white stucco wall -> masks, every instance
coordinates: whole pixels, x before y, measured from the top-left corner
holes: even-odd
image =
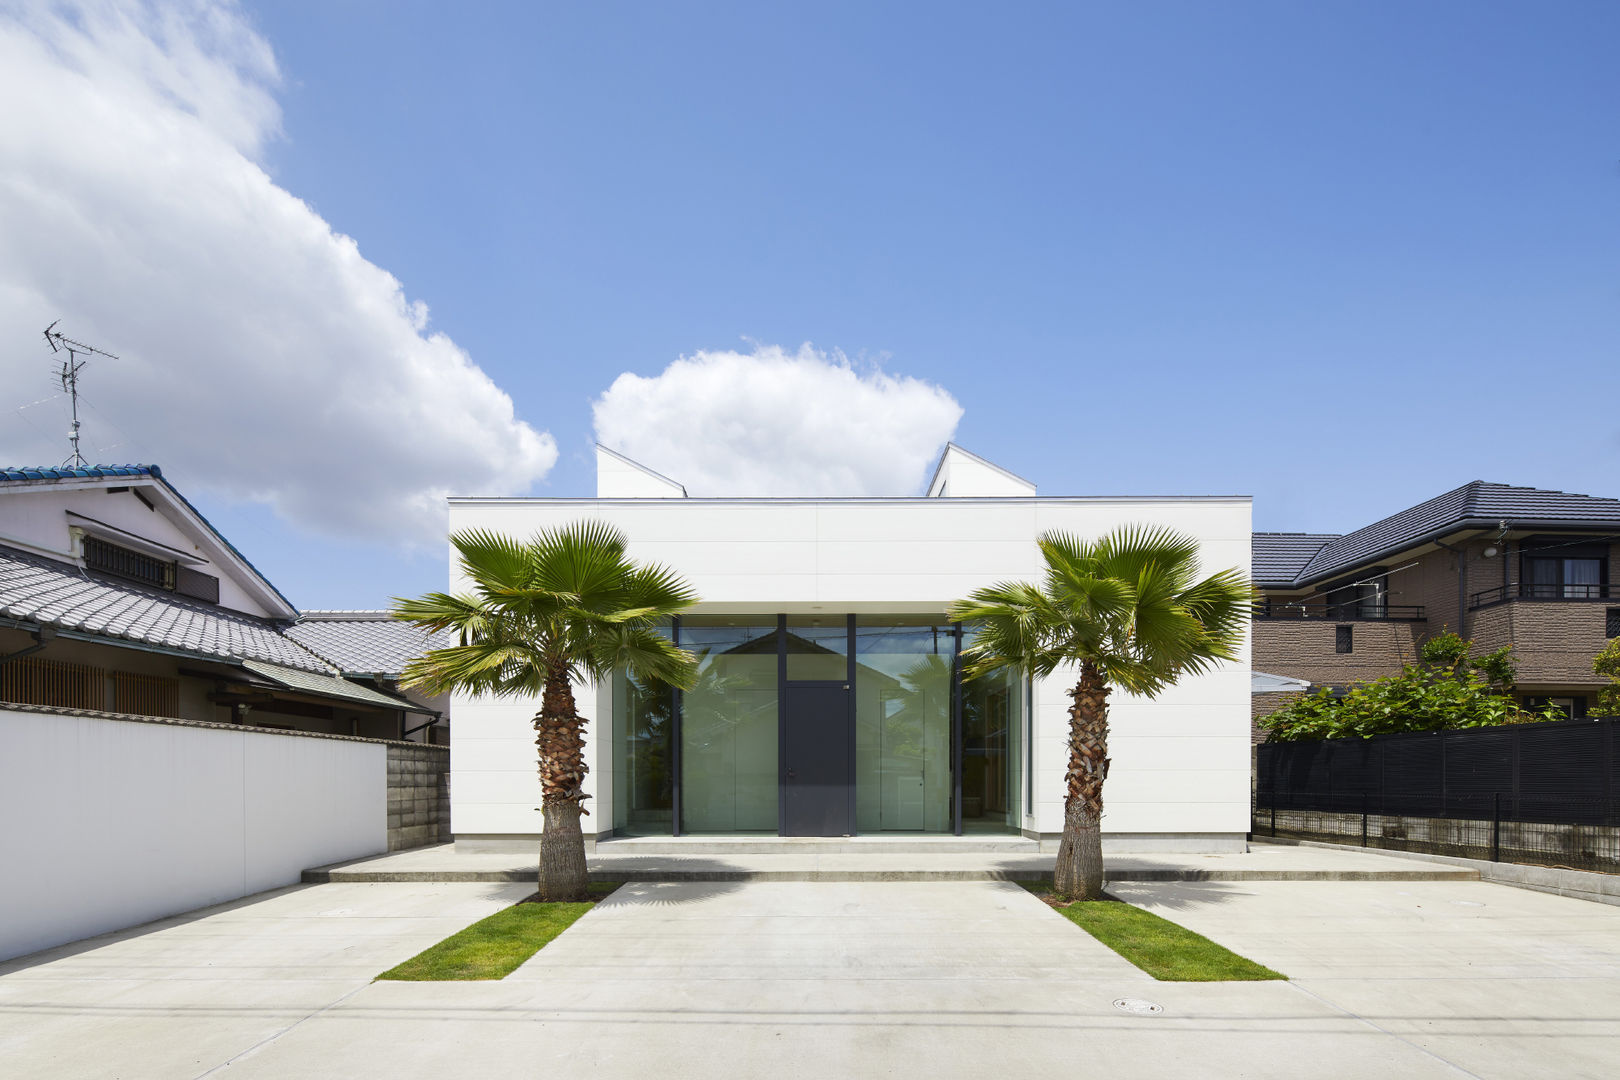
[[[666,563],[685,576],[704,600],[696,612],[775,613],[943,613],[948,603],[998,579],[1037,579],[1041,560],[1033,541],[1040,532],[1057,528],[1092,537],[1130,522],[1169,526],[1199,538],[1204,569],[1249,568],[1251,518],[1248,498],[950,498],[940,499],[776,500],[661,499],[451,500],[450,529],[481,527],[526,537],[539,529],[588,518],[610,521],[627,532],[632,558]],[[1152,701],[1115,696],[1105,831],[1116,836],[1240,834],[1247,830],[1249,735],[1248,645],[1239,661],[1181,683]],[[452,818],[457,836],[537,833],[539,793],[530,720],[536,703],[455,698],[452,737]],[[1025,830],[1055,834],[1061,827],[1069,679],[1054,676],[1034,687],[1034,812],[1025,818]],[[580,687],[579,701],[592,710],[588,741],[592,817],[586,831],[611,830],[610,695]]]
[[[380,744],[0,709],[0,876],[0,960],[296,882],[305,869],[387,850],[386,746]]]

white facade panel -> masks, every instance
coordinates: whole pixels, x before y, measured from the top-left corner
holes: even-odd
[[[632,558],[663,562],[687,578],[702,599],[697,613],[942,614],[949,603],[982,586],[1009,579],[1037,580],[1042,563],[1034,541],[1040,530],[1058,528],[1089,538],[1131,522],[1168,526],[1197,536],[1205,572],[1232,566],[1248,572],[1250,509],[1248,499],[963,497],[949,491],[944,499],[782,500],[452,500],[451,529],[488,528],[518,536],[584,519],[607,520],[627,532]],[[1185,835],[1247,831],[1249,672],[1246,641],[1240,660],[1182,682],[1149,701],[1119,692],[1113,698],[1114,764],[1105,796],[1111,809],[1104,832]],[[452,739],[454,827],[457,834],[533,834],[537,827],[533,738],[527,723],[534,707],[456,701]],[[1071,673],[1060,672],[1033,687],[1032,741],[1018,755],[1034,759],[1034,773],[1023,778],[1035,797],[1023,829],[1048,834],[1060,831]],[[592,817],[583,823],[588,833],[612,830],[612,700],[605,687],[578,699],[592,722],[587,733]],[[504,752],[513,755],[510,767],[499,767]]]

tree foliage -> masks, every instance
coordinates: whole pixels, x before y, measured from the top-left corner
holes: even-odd
[[[1340,697],[1327,688],[1298,700],[1259,721],[1272,741],[1301,741],[1494,726],[1566,719],[1562,710],[1550,705],[1535,711],[1523,709],[1511,696],[1517,678],[1511,645],[1475,656],[1472,643],[1449,630],[1422,644],[1419,663],[1406,665],[1399,674],[1359,684]]]
[[[1596,674],[1607,676],[1611,681],[1609,685],[1598,692],[1592,714],[1607,717],[1620,717],[1620,636],[1609,641],[1608,646],[1593,660],[1593,669]]]

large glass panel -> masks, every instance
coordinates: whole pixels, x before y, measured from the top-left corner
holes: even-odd
[[[1022,823],[1019,804],[1021,767],[1020,748],[1025,698],[1024,680],[1011,671],[1004,670],[963,683],[962,817],[964,833],[1002,833],[1019,831]]]
[[[951,832],[951,701],[956,629],[941,619],[860,617],[857,621],[856,641],[857,749],[857,832]]]
[[[790,681],[848,681],[847,658],[847,615],[826,616],[792,616],[787,619],[786,678]]]
[[[673,831],[673,690],[661,684],[642,684],[622,670],[615,672],[613,687],[614,763],[614,827],[627,835],[668,834]]]
[[[689,833],[778,832],[778,662],[775,618],[683,617],[679,637],[681,646],[697,655],[700,662],[695,687],[682,695],[682,829]]]

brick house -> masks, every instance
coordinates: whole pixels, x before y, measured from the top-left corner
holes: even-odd
[[[1422,641],[1449,628],[1487,650],[1513,643],[1519,671],[1518,698],[1529,706],[1555,701],[1574,717],[1584,717],[1604,679],[1591,672],[1592,658],[1620,633],[1620,588],[1610,577],[1620,550],[1620,500],[1475,481],[1348,534],[1256,533],[1253,538],[1253,575],[1262,598],[1253,621],[1253,669],[1310,681],[1314,686],[1342,687],[1391,674],[1416,659]],[[1288,696],[1255,694],[1253,715],[1265,715],[1287,702]]]

